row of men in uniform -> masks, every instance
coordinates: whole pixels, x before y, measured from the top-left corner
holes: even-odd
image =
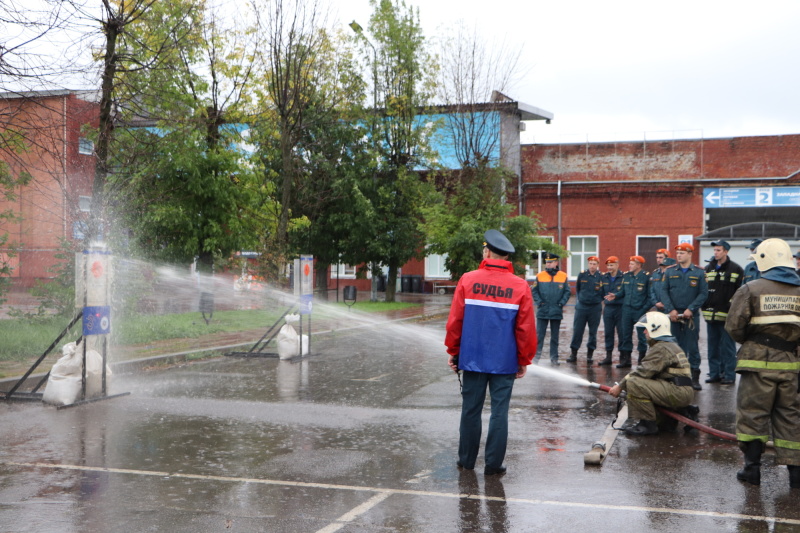
[[[699,313],[703,314],[707,325],[709,373],[706,383],[734,384],[735,380],[736,344],[724,328],[733,295],[741,285],[761,276],[754,260],[743,268],[728,258],[730,243],[721,240],[711,243],[715,254],[704,270],[693,263],[694,246],[685,242],[676,246],[674,260],[667,249],[659,249],[656,254],[657,268],[652,274],[643,270],[645,259],[640,256],[630,256],[628,272],[620,272],[618,257],[610,256],[605,262],[607,270],[604,274],[599,269],[600,258],[592,256],[587,259],[589,268],[579,274],[576,283],[576,305],[568,363],[575,363],[587,326],[589,331],[587,346],[587,363],[591,365],[597,345],[597,332],[601,316],[604,324],[606,357],[597,364],[611,366],[616,334],[620,356],[617,368],[631,367],[634,348],[634,324],[650,309],[666,313],[670,318],[673,335],[687,355],[691,366],[692,387],[700,391]],[[532,287],[533,296],[537,309],[536,315],[539,357],[543,350],[546,331],[550,328],[550,362],[558,366],[558,332],[570,291],[566,273],[558,269],[559,255],[549,253],[545,258],[545,269],[537,275]],[[642,330],[638,330],[636,346],[640,364],[647,351],[647,343]],[[762,240],[754,239],[748,247],[753,253]],[[794,255],[800,275],[800,252]]]
[[[630,416],[640,421],[623,429],[629,436],[657,435],[660,426],[656,406],[664,407],[696,420],[698,409],[693,405],[695,370],[674,332],[675,326],[688,328],[697,312],[681,313],[679,289],[705,290],[703,310],[711,312],[712,318],[724,312],[723,331],[741,345],[734,370],[741,375],[736,398],[736,439],[745,457],[745,467],[735,475],[739,481],[760,485],[761,456],[771,435],[778,464],[788,465],[791,489],[800,489],[800,397],[797,378],[800,371],[800,272],[796,272],[789,245],[780,239],[766,239],[751,255],[760,277],[743,284],[729,298],[724,286],[715,283],[721,278],[741,278],[745,272],[727,259],[728,242],[714,242],[715,257],[707,269],[697,272],[691,261],[693,250],[688,244],[676,247],[677,265],[664,267],[666,250],[659,251],[665,258],[660,262],[661,278],[655,292],[663,308],[645,313],[633,326],[643,330],[649,349],[638,366],[607,391],[615,398],[626,392]],[[539,334],[549,323],[541,315],[548,312],[545,296],[550,288],[560,311],[569,296],[566,274],[557,270],[557,257],[548,258],[548,275],[554,282],[541,275],[529,293],[525,282],[514,275],[509,257],[516,249],[499,230],[488,230],[485,237],[481,268],[463,275],[457,286],[447,325],[448,366],[456,372],[464,371],[458,466],[462,470],[474,469],[481,438],[481,416],[487,387],[491,395],[491,414],[485,452],[485,475],[505,474],[504,460],[508,433],[508,407],[514,380],[523,377],[538,351]],[[650,287],[635,280],[645,260],[634,255],[627,287],[625,281],[613,292],[596,289],[607,303],[622,299],[623,307],[628,294],[640,295],[631,302],[643,300]],[[541,311],[534,322],[533,299]],[[727,311],[720,311],[719,301],[727,302]],[[688,283],[680,286],[679,282],[688,276]],[[676,291],[669,289],[674,279]],[[490,285],[497,290],[483,290]]]

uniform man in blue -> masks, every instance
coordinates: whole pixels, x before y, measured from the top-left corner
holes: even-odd
[[[448,364],[455,371],[463,370],[462,406],[457,467],[473,470],[479,450],[482,428],[481,418],[487,386],[491,397],[491,413],[485,449],[485,475],[503,474],[507,470],[503,463],[506,452],[508,432],[508,410],[514,381],[524,376],[536,351],[535,319],[530,291],[526,282],[514,274],[513,265],[506,258],[516,250],[505,236],[497,230],[488,230],[484,236],[483,260],[478,269],[462,275],[456,288],[446,328],[445,344],[449,355]]]
[[[743,284],[761,277],[761,273],[758,268],[756,261],[752,261],[746,265],[744,269],[744,275]],[[750,250],[751,254],[754,254],[757,247],[763,242],[762,239],[753,239],[748,247]]]
[[[730,259],[727,255],[731,245],[723,239],[712,243],[715,256],[705,268],[709,294],[701,309],[706,322],[708,341],[708,354],[709,376],[705,383],[720,383],[724,385],[734,384],[735,380],[736,358],[736,344],[725,329],[725,323],[729,312],[731,299],[742,284],[744,275],[742,267]]]
[[[670,257],[668,249],[659,249],[656,253],[657,268],[652,272],[649,283],[649,288],[650,300],[657,311],[664,312],[664,306],[661,300],[661,283],[663,280],[663,273],[667,267],[676,263],[674,259]]]
[[[681,243],[675,247],[677,264],[666,269],[662,284],[662,301],[672,323],[672,334],[688,357],[691,368],[692,386],[695,390],[702,390],[699,380],[701,358],[698,345],[699,337],[699,323],[700,309],[708,296],[708,287],[704,270],[692,263],[692,258],[694,247],[687,243]]]
[[[599,270],[599,258],[591,255],[587,260],[589,268],[578,275],[576,283],[576,306],[573,327],[573,334],[570,346],[571,354],[567,363],[577,363],[577,353],[581,346],[584,332],[588,323],[589,335],[587,345],[587,365],[591,365],[597,342],[597,330],[601,319],[603,296],[602,275]]]
[[[620,362],[616,368],[624,368],[631,367],[631,357],[633,349],[633,333],[635,325],[651,306],[649,291],[649,273],[642,269],[645,259],[641,256],[630,256],[629,271],[624,274],[621,289],[615,293],[609,293],[608,298],[612,301],[619,299],[623,299],[621,323]],[[647,340],[642,329],[638,329],[638,364],[642,361],[647,351]]]
[[[606,356],[598,365],[611,365],[614,346],[614,335],[616,330],[617,339],[621,341],[622,307],[625,298],[609,298],[610,294],[619,292],[623,280],[623,276],[619,269],[619,259],[615,256],[610,256],[606,261],[607,272],[603,276],[603,294],[605,301],[603,311],[603,316]]]
[[[559,255],[548,252],[545,256],[545,269],[538,273],[531,288],[532,295],[536,306],[536,322],[538,351],[537,356],[541,354],[548,324],[550,325],[550,360],[552,365],[558,365],[558,351],[560,322],[563,318],[563,307],[567,302],[571,294],[566,272],[558,270]]]

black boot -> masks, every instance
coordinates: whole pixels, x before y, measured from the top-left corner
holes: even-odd
[[[642,361],[644,358],[646,354],[646,351],[639,351],[639,354],[637,362],[637,366],[640,365],[641,365]]]
[[[703,390],[699,380],[700,372],[699,368],[695,369],[691,369],[692,388],[697,391]]]
[[[587,353],[587,365],[590,366],[592,362],[594,350],[588,350]]]
[[[631,357],[632,351],[620,351],[620,362],[616,366],[616,368],[626,368],[631,367]]]
[[[739,441],[739,447],[743,450],[745,461],[745,465],[743,469],[737,472],[736,476],[739,481],[743,481],[755,485],[760,485],[760,475],[761,455],[763,451],[763,445],[761,441],[753,441],[743,442]]]
[[[646,420],[640,420],[640,422],[635,426],[628,428],[624,430],[627,435],[637,436],[650,435],[654,435],[659,433],[658,425],[657,425],[656,421]]]
[[[789,474],[790,482],[790,488],[795,489],[800,487],[800,466],[792,465],[788,465]]]
[[[568,363],[576,363],[577,361],[577,354],[578,350],[576,349],[571,349],[571,353],[570,357],[565,361]]]
[[[600,366],[611,365],[612,363],[612,358],[613,350],[607,350],[607,357],[597,364]]]

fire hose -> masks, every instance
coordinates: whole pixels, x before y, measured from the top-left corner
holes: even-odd
[[[736,436],[730,433],[715,429],[688,418],[673,411],[660,406],[655,406],[661,413],[698,430],[723,439],[736,442],[737,440]],[[589,386],[607,392],[609,391],[611,387],[590,381]]]

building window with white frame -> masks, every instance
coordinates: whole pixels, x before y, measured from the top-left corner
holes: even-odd
[[[347,279],[356,279],[356,267],[349,265],[339,263],[341,264],[333,265],[332,278]]]
[[[94,143],[89,139],[85,137],[80,137],[79,139],[78,150],[79,154],[86,155],[92,155],[94,151]]]
[[[578,274],[587,268],[587,261],[588,257],[598,255],[598,237],[596,236],[572,236],[568,237],[568,248],[570,255],[567,265],[568,267],[567,273],[570,278],[576,278]]]
[[[79,196],[79,212],[90,212],[91,208],[91,202],[92,196]]]
[[[447,254],[430,254],[425,257],[425,279],[450,279],[450,272],[445,266],[445,261],[447,258]]]
[[[531,280],[535,279],[540,267],[543,267],[543,262],[539,261],[540,265],[526,264],[526,279]],[[551,243],[555,241],[553,236],[538,235],[537,237],[548,239]],[[536,251],[529,251],[529,257],[538,252]]]

